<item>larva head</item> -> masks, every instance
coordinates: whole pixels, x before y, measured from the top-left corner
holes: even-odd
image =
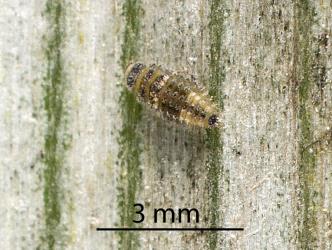
[[[126,85],[130,90],[136,84],[136,80],[141,71],[146,67],[144,64],[138,62],[136,63],[132,63],[128,65],[126,70],[125,73],[125,81]]]

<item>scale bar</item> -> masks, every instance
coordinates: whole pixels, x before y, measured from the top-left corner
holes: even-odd
[[[98,231],[242,231],[245,229],[243,228],[224,228],[220,227],[216,228],[215,227],[211,228],[109,228],[101,227],[96,229]]]

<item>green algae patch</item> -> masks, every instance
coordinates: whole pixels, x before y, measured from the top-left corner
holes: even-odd
[[[210,42],[210,60],[209,64],[210,74],[209,80],[210,84],[209,89],[209,94],[214,97],[215,101],[218,101],[223,110],[222,89],[221,85],[225,77],[224,70],[221,64],[221,60],[222,52],[221,53],[224,20],[223,2],[218,0],[212,0],[210,6],[209,28]],[[209,201],[209,222],[211,227],[215,227],[219,226],[220,220],[220,214],[219,209],[221,198],[219,182],[223,173],[222,156],[223,147],[222,140],[222,135],[220,131],[216,129],[207,129],[207,135],[206,142],[208,149],[208,159],[207,163],[209,184],[208,182],[210,200]],[[209,234],[208,239],[209,249],[217,249],[218,234],[215,231]]]
[[[134,208],[137,192],[141,184],[140,156],[141,152],[139,134],[137,130],[141,120],[141,114],[142,108],[133,95],[125,89],[121,92],[120,103],[123,126],[119,136],[119,144],[120,148],[119,155],[121,171],[118,189],[118,207],[121,227],[133,227],[136,225],[133,221]],[[140,2],[136,0],[126,0],[123,6],[123,12],[125,20],[124,40],[122,46],[121,64],[123,71],[130,62],[137,58],[139,45],[138,44],[140,28],[140,15],[141,11]],[[119,232],[121,249],[137,249],[139,246],[138,234],[134,232]]]
[[[318,238],[317,231],[317,215],[318,207],[317,197],[318,199],[316,172],[316,162],[315,153],[308,146],[314,141],[312,122],[310,103],[311,103],[310,92],[314,85],[314,74],[312,66],[315,55],[313,49],[313,38],[312,27],[314,23],[314,10],[308,0],[303,1],[298,1],[296,5],[295,28],[295,42],[296,70],[296,76],[298,84],[298,105],[299,111],[298,115],[299,121],[299,171],[300,193],[300,204],[301,209],[299,213],[298,232],[298,241],[300,249],[313,249],[317,247],[317,242]]]
[[[48,249],[53,249],[62,244],[62,231],[59,227],[61,219],[61,196],[62,194],[59,177],[63,166],[64,152],[66,149],[66,142],[62,135],[64,124],[64,98],[65,84],[61,51],[63,35],[62,19],[63,17],[63,7],[61,1],[48,1],[46,7],[45,16],[48,22],[49,28],[49,32],[47,39],[46,51],[47,69],[44,86],[44,105],[47,117],[47,128],[45,137],[44,152],[44,157],[45,168],[43,173],[44,181],[44,189],[43,193],[44,203],[45,225],[45,231],[42,240]]]
[[[138,56],[139,43],[138,45],[140,30],[140,18],[142,11],[139,0],[126,0],[123,6],[123,14],[125,18],[125,22],[124,39],[122,46],[121,65],[123,70],[125,70],[126,66],[134,59]]]

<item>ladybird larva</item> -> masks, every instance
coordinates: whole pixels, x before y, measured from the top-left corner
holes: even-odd
[[[165,70],[155,64],[148,66],[138,62],[128,65],[125,75],[126,84],[129,90],[133,92],[136,97],[143,103],[148,103],[151,107],[160,112],[166,117],[172,120],[176,120],[194,126],[206,128],[220,127],[221,123],[220,118],[220,112],[216,104],[213,103],[211,98],[203,87],[199,87],[193,80],[188,79],[184,76],[171,71]]]

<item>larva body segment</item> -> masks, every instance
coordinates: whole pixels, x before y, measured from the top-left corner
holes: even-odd
[[[205,128],[220,127],[220,111],[202,87],[198,87],[196,83],[188,79],[181,75],[163,69],[155,64],[148,66],[141,63],[133,63],[128,66],[125,73],[126,84],[127,86],[141,102],[149,104],[156,110],[161,112],[167,118],[185,123],[189,125]]]

